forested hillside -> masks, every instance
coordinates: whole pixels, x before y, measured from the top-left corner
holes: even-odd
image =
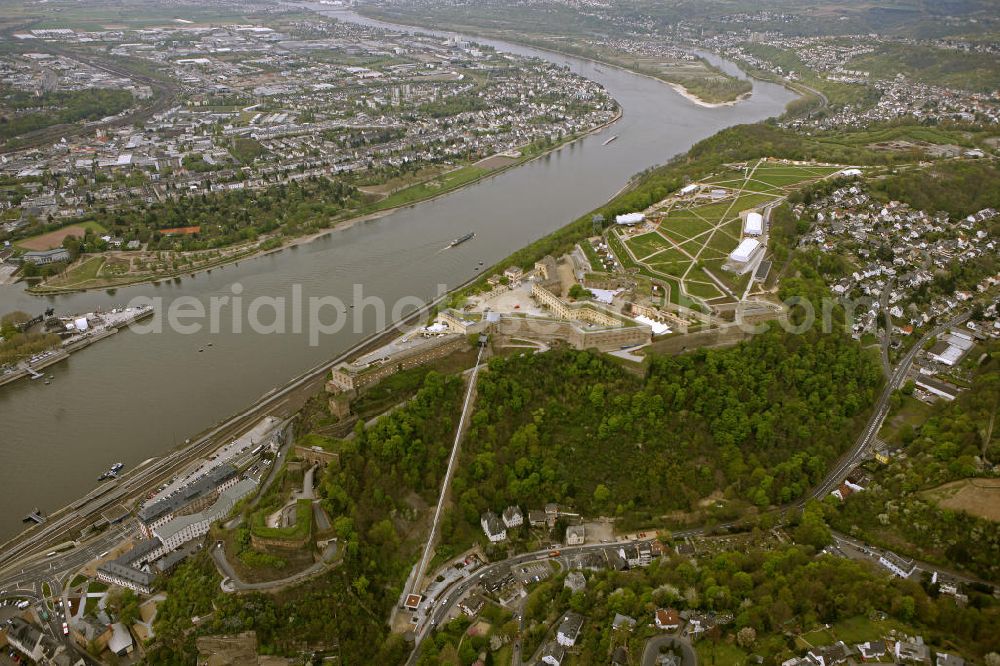
[[[306,646],[320,646],[341,656],[342,663],[402,663],[406,649],[400,634],[389,636],[386,622],[426,532],[415,523],[419,510],[436,500],[461,404],[462,384],[459,378],[430,372],[420,390],[406,406],[382,418],[371,429],[358,428],[353,439],[327,442],[328,448],[338,451],[340,464],[329,467],[318,484],[325,508],[332,518],[344,562],[325,575],[276,595],[261,594],[229,595],[220,592],[218,576],[205,554],[184,565],[167,582],[168,599],[159,609],[155,626],[158,638],[146,661],[152,664],[193,663],[194,638],[201,634],[228,634],[255,629],[263,654],[299,655]],[[192,625],[191,616],[209,616],[204,623]],[[308,415],[302,425],[310,427]]]
[[[881,381],[874,360],[844,336],[813,333],[795,336],[774,329],[732,349],[699,351],[682,357],[653,357],[644,380],[636,377],[602,355],[566,350],[491,361],[489,369],[480,379],[478,402],[454,487],[462,520],[477,525],[481,511],[501,509],[509,504],[540,508],[546,502],[567,502],[585,515],[620,515],[633,522],[651,520],[671,510],[692,510],[706,497],[720,490],[731,498],[763,506],[796,500],[823,477],[829,465],[849,444]]]

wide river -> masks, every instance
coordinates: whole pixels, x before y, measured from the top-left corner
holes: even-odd
[[[692,103],[661,82],[602,65],[496,41],[480,40],[505,51],[551,60],[603,85],[625,110],[621,121],[547,156],[441,198],[329,233],[310,243],[172,282],[46,298],[30,296],[18,285],[0,287],[0,314],[17,308],[35,314],[52,305],[60,315],[121,305],[137,297],[160,297],[165,307],[179,297],[192,297],[207,305],[212,297],[230,296],[237,282],[245,305],[257,296],[291,297],[300,288],[303,298],[332,295],[351,303],[355,285],[363,285],[364,293],[392,304],[407,296],[423,301],[437,294],[440,285],[457,286],[474,276],[479,262],[490,265],[603,203],[622,187],[631,175],[665,161],[725,127],[779,115],[795,94],[780,86],[755,81],[752,98],[730,107],[704,108]],[[116,460],[130,467],[158,455],[234,413],[296,375],[344,351],[376,329],[375,311],[369,306],[360,321],[310,344],[307,325],[298,333],[268,334],[234,330],[226,308],[218,331],[187,334],[168,330],[147,335],[125,330],[49,368],[51,385],[23,379],[0,390],[0,540],[21,529],[20,519],[35,505],[48,512],[86,493],[96,485],[96,477]],[[477,234],[473,240],[443,252],[447,242],[472,230]],[[386,26],[348,12],[334,12],[339,19]],[[331,321],[337,314],[329,307],[323,319]],[[266,307],[259,319],[269,321]]]

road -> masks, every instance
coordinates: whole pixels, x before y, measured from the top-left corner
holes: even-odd
[[[910,577],[919,579],[917,572],[922,572],[928,574],[938,573],[948,579],[953,579],[964,584],[978,583],[993,586],[994,584],[974,576],[956,572],[946,567],[918,560],[912,560],[917,571]],[[870,552],[886,552],[885,549],[874,547],[843,533],[832,531],[833,545],[840,549],[846,545],[863,554],[865,559],[878,564],[878,558],[867,553]]]
[[[211,549],[211,554],[217,568],[224,577],[222,584],[223,591],[230,593],[240,591],[272,591],[302,582],[314,576],[327,570],[336,560],[338,549],[336,542],[330,542],[325,549],[319,561],[299,572],[285,578],[257,583],[248,583],[241,580],[229,562],[224,551],[224,545],[216,544]]]
[[[662,646],[668,648],[673,647],[682,653],[682,663],[686,666],[697,666],[697,656],[695,651],[690,642],[686,639],[678,636],[674,632],[654,637],[648,640],[644,647],[642,659],[642,666],[655,666],[659,655],[659,651]]]
[[[874,407],[873,412],[866,426],[855,442],[854,446],[842,458],[826,478],[809,496],[814,499],[821,499],[838,487],[849,471],[861,461],[881,427],[890,408],[892,394],[901,387],[908,374],[913,361],[929,340],[950,328],[967,320],[970,315],[966,313],[957,316],[952,319],[929,330],[912,346],[893,371]]]
[[[555,561],[564,569],[569,567],[570,557],[604,550],[609,548],[650,541],[649,536],[630,540],[626,539],[609,543],[591,544],[561,547],[557,557],[552,557],[548,549],[525,553],[503,560],[485,565],[467,578],[460,579],[442,592],[438,599],[428,599],[423,602],[433,604],[433,610],[423,618],[414,630],[415,640],[414,648],[406,664],[415,665],[421,642],[435,627],[443,622],[463,597],[470,591],[477,586],[485,575],[499,570],[529,563]],[[681,539],[702,534],[708,528],[703,527],[673,532],[672,536],[676,539]],[[730,527],[732,523],[711,527],[711,529]]]

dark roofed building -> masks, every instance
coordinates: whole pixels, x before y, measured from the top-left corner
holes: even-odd
[[[570,612],[564,617],[557,630],[557,641],[559,645],[569,647],[574,645],[581,631],[584,619],[583,616],[573,612]]]
[[[97,569],[97,578],[101,581],[130,589],[138,593],[149,594],[152,590],[155,574],[150,571],[147,565],[154,560],[161,554],[162,546],[159,539],[148,539],[137,542],[130,550],[114,560],[100,565]]]
[[[144,506],[137,514],[146,537],[152,537],[154,529],[168,522],[174,517],[194,513],[207,507],[222,492],[235,484],[238,480],[237,470],[230,464],[222,464],[168,497]]]
[[[69,261],[71,257],[68,251],[63,248],[58,248],[42,251],[34,251],[26,252],[22,257],[22,261],[38,265],[45,265],[56,262]]]

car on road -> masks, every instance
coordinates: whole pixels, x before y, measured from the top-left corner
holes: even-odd
[[[69,630],[68,623],[63,621],[62,625],[62,629],[63,635],[67,635],[69,634]]]

